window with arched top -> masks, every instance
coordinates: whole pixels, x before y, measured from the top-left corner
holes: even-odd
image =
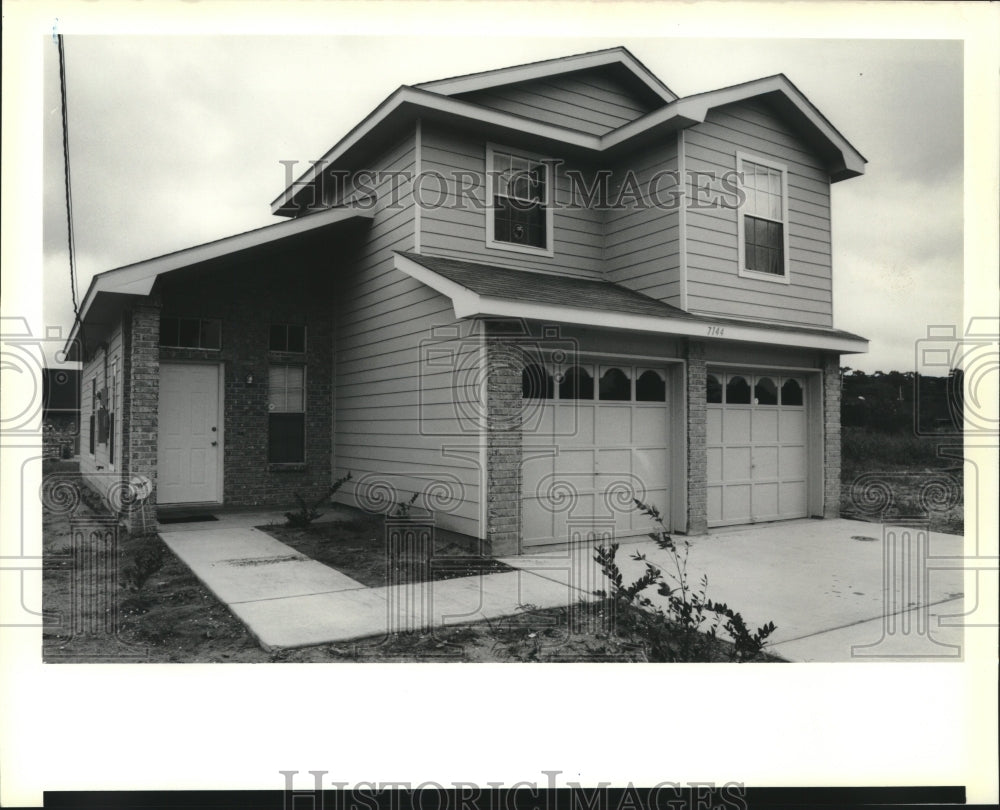
[[[784,382],[781,389],[781,404],[784,406],[799,406],[803,405],[803,390],[799,381],[793,378],[787,378]]]
[[[585,368],[581,366],[572,366],[567,370],[559,384],[559,399],[564,400],[580,399],[585,400],[592,400],[594,396],[594,382],[592,374]]]
[[[526,366],[522,372],[522,396],[526,399],[552,399],[554,395],[554,383],[552,375],[540,364],[534,363]]]
[[[750,404],[751,400],[751,391],[750,386],[745,377],[738,375],[729,375],[726,387],[726,402],[729,404]]]
[[[636,400],[640,402],[666,402],[665,380],[657,371],[651,370],[646,370],[640,374],[636,381]]]
[[[631,381],[629,375],[620,368],[614,367],[605,369],[599,382],[599,399],[607,401],[631,401]]]
[[[708,404],[719,404],[723,402],[723,393],[722,384],[719,377],[713,374],[708,374],[706,381],[706,399]]]
[[[754,387],[754,404],[759,405],[777,405],[778,401],[778,391],[775,383],[770,377],[758,377]]]

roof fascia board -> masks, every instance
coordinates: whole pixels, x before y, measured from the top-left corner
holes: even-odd
[[[725,340],[800,347],[847,353],[867,353],[869,341],[834,335],[805,334],[789,330],[727,324],[722,327],[710,320],[641,315],[535,303],[478,294],[397,253],[394,257],[396,268],[451,299],[457,318],[492,316],[554,321],[564,323],[693,337],[709,339],[709,329],[714,333],[723,328]]]
[[[314,213],[306,217],[284,221],[211,242],[202,244],[95,275],[91,281],[81,306],[79,319],[71,331],[67,345],[75,339],[80,321],[84,322],[97,294],[106,293],[141,296],[150,294],[158,276],[179,269],[237,253],[283,239],[299,235],[354,218],[371,220],[374,212],[353,208],[337,208]]]
[[[613,49],[605,51],[577,55],[528,64],[422,83],[415,86],[445,95],[452,95],[478,91],[506,85],[547,78],[577,71],[619,64],[625,67],[651,91],[666,103],[676,100],[677,96],[664,85],[630,53],[623,49]]]
[[[522,116],[503,112],[417,88],[405,86],[399,89],[278,196],[271,204],[273,213],[279,213],[303,187],[316,180],[322,170],[334,164],[391,115],[405,105],[413,106],[419,111],[429,111],[463,118],[492,127],[497,127],[594,151],[601,150],[601,137],[572,129],[544,123]]]
[[[829,122],[807,98],[782,73],[742,84],[681,98],[666,107],[654,111],[602,136],[602,149],[608,149],[622,144],[650,129],[667,123],[676,118],[686,119],[691,124],[704,122],[710,109],[745,100],[772,92],[781,92],[809,122],[840,152],[846,170],[856,174],[863,174],[866,160]]]

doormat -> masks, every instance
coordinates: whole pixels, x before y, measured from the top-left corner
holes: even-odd
[[[158,517],[158,523],[163,524],[169,524],[188,523],[218,521],[214,515],[201,513],[203,514],[184,514],[164,516]]]

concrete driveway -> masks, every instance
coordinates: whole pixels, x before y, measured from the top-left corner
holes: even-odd
[[[959,565],[946,569],[940,566],[963,555],[963,537],[840,519],[788,521],[714,532],[691,540],[688,562],[689,583],[696,588],[703,572],[709,577],[707,596],[740,612],[752,628],[771,620],[778,626],[768,649],[789,660],[819,662],[961,660],[962,630],[955,618],[963,613],[963,573]],[[575,571],[586,570],[591,551],[582,547],[567,557],[567,550],[505,559],[508,564],[542,576],[557,577],[569,558]],[[667,554],[649,540],[622,543],[617,557],[627,583],[642,573],[643,565],[630,559],[637,550],[663,569],[674,567]],[[652,599],[666,600],[649,590]]]

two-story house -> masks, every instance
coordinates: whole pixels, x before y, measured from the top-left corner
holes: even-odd
[[[440,527],[485,541],[492,554],[523,551],[570,539],[644,534],[650,526],[633,508],[632,497],[657,505],[672,530],[699,534],[714,526],[838,514],[839,495],[840,354],[866,351],[867,340],[833,328],[830,184],[863,174],[865,159],[783,74],[680,99],[623,47],[397,89],[272,202],[278,224],[103,273],[90,284],[75,334],[84,348],[81,468],[96,486],[126,485],[137,474],[152,480],[157,506],[291,505],[295,493],[313,496],[350,471],[339,501],[382,511],[414,494]]]

